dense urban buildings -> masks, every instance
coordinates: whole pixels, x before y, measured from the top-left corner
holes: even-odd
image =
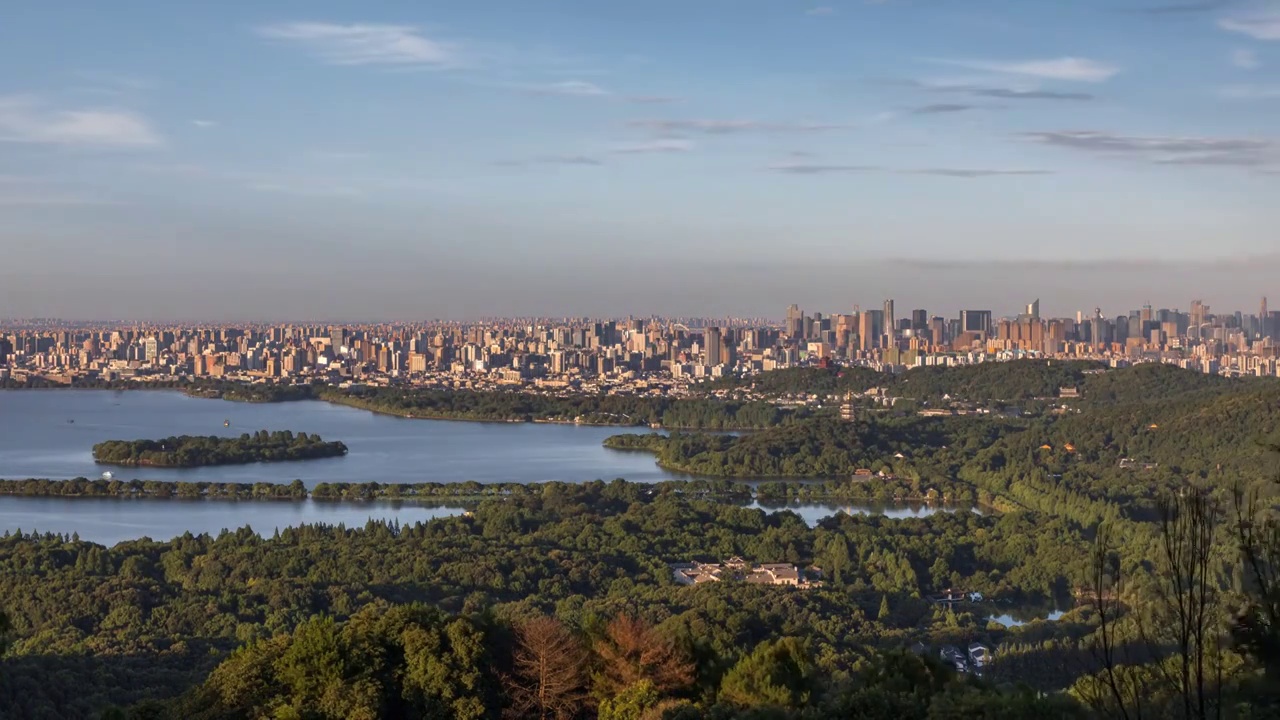
[[[637,318],[615,319],[566,318],[352,325],[288,324],[205,325],[99,324],[41,320],[10,321],[0,324],[0,379],[20,383],[34,376],[52,382],[190,377],[293,382],[309,381],[422,384],[449,387],[503,386],[562,389],[670,391],[699,378],[809,364],[859,365],[890,372],[918,366],[967,364],[1030,357],[1099,359],[1117,365],[1141,362],[1165,362],[1209,373],[1231,375],[1277,375],[1280,312],[1269,311],[1264,297],[1257,314],[1217,313],[1197,299],[1186,312],[1148,306],[1108,318],[1099,310],[1070,317],[1042,318],[1038,299],[1027,304],[1022,314],[996,319],[990,309],[965,309],[955,317],[937,316],[919,308],[897,321],[892,298],[879,308],[824,315],[791,305],[782,324],[762,319]]]

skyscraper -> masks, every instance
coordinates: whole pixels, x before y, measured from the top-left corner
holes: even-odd
[[[960,331],[967,333],[982,333],[989,336],[992,330],[992,311],[988,310],[962,310],[960,320]]]
[[[711,327],[706,330],[705,337],[705,342],[706,346],[705,350],[706,364],[709,366],[714,366],[722,364],[723,350],[723,345],[721,329],[717,327]]]
[[[341,348],[346,347],[348,342],[347,331],[343,328],[332,328],[330,332],[331,350],[335,356],[341,352]]]
[[[804,330],[803,313],[797,304],[791,304],[787,310],[787,317],[785,330],[788,335],[793,338],[801,336]]]
[[[929,325],[929,319],[925,309],[916,309],[912,311],[912,329],[915,331],[922,331],[928,329]]]
[[[1027,305],[1026,311],[1026,315],[1033,319],[1039,319],[1040,315],[1040,301],[1038,298],[1031,303]]]
[[[891,345],[896,336],[896,323],[894,311],[894,301],[891,299],[885,299],[883,306],[883,331],[886,338],[886,346]]]

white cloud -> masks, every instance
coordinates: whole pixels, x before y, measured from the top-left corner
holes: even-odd
[[[1126,156],[1161,165],[1185,165],[1259,167],[1273,166],[1280,158],[1280,145],[1268,139],[1240,137],[1152,136],[1125,135],[1093,130],[1022,133],[1030,141],[1052,146],[1099,153]]]
[[[610,92],[593,83],[577,80],[572,80],[531,87],[527,90],[532,94],[539,95],[552,95],[586,97],[601,97],[611,95]]]
[[[7,142],[94,147],[154,147],[163,144],[163,140],[144,117],[129,111],[114,109],[86,109],[60,110],[50,109],[40,99],[24,96],[0,97],[0,142]]]
[[[91,206],[112,206],[122,204],[108,199],[77,195],[40,193],[36,194],[7,194],[0,192],[0,207],[58,207]]]
[[[358,188],[349,186],[320,184],[315,184],[308,182],[289,183],[281,182],[254,182],[246,185],[247,189],[259,192],[282,194],[304,197],[313,197],[332,198],[345,197],[349,198],[362,197],[365,193]]]
[[[987,72],[994,72],[1055,80],[1087,82],[1097,83],[1106,81],[1120,72],[1120,68],[1110,64],[1085,58],[1064,57],[1055,59],[1015,61],[947,60],[934,60],[942,63]]]
[[[659,139],[653,141],[620,145],[613,148],[612,152],[618,154],[641,154],[664,153],[681,153],[691,151],[694,147],[694,143],[686,140],[672,139]]]
[[[350,66],[375,65],[447,67],[459,64],[460,60],[458,48],[451,44],[424,37],[416,27],[404,25],[376,24],[352,24],[346,25],[316,22],[295,22],[264,26],[257,29],[259,35],[268,39],[300,46],[328,64]]]
[[[204,119],[192,119],[191,124],[199,128],[205,129],[214,127],[218,124],[216,121]]]
[[[1225,87],[1219,92],[1224,98],[1236,100],[1257,100],[1280,99],[1280,85],[1273,85],[1269,86],[1248,84],[1246,85],[1234,85]]]
[[[1218,22],[1219,27],[1228,31],[1240,33],[1259,40],[1280,40],[1280,9],[1268,12],[1254,15],[1223,18]]]
[[[854,127],[848,124],[812,123],[777,123],[748,120],[735,120],[693,119],[689,120],[638,120],[629,122],[631,126],[643,128],[662,135],[668,135],[686,132],[696,132],[717,135],[750,132],[816,132]]]
[[[1247,49],[1236,49],[1231,54],[1231,61],[1234,66],[1243,69],[1255,69],[1260,67],[1260,63],[1255,52]]]

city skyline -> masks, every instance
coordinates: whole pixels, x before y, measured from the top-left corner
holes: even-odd
[[[1071,319],[1080,316],[1088,318],[1100,311],[1103,317],[1134,314],[1147,307],[1157,311],[1192,313],[1197,304],[1218,309],[1213,315],[1267,316],[1268,296],[1264,294],[1240,305],[1219,303],[1210,296],[1196,296],[1182,302],[1147,299],[1133,305],[1082,303],[1073,309],[1048,305],[1038,296],[1026,301],[1011,299],[992,305],[949,300],[940,306],[918,302],[919,296],[885,298],[882,309],[869,297],[840,305],[804,305],[790,301],[786,309],[753,313],[659,313],[655,312],[482,314],[470,316],[439,315],[425,312],[414,315],[327,316],[274,316],[270,315],[209,317],[193,316],[80,316],[51,313],[15,314],[0,305],[0,324],[46,321],[71,325],[173,325],[242,326],[296,324],[315,324],[369,326],[415,324],[480,324],[496,322],[556,322],[646,320],[677,321],[697,321],[710,326],[722,321],[774,323],[786,329],[790,321],[792,309],[810,315],[815,312],[827,317],[864,311],[893,315],[893,307],[898,306],[896,320],[900,323],[920,316],[962,319],[965,312],[985,312],[993,319],[1013,319],[1022,317]]]
[[[1280,178],[1280,142],[1274,129],[1280,9],[1272,0],[1031,3],[995,0],[963,4],[852,0],[661,0],[636,6],[575,2],[415,3],[387,0],[350,7],[336,2],[180,4],[144,0],[125,9],[79,0],[59,5],[20,0],[0,34],[0,315],[114,316],[155,319],[249,317],[478,317],[532,310],[547,314],[760,314],[790,303],[841,308],[850,294],[888,297],[905,284],[920,289],[922,305],[991,306],[1038,294],[1049,312],[1094,305],[1119,307],[1192,290],[1214,304],[1243,306],[1272,289],[1265,269],[1280,260],[1274,197]]]
[[[1043,318],[1037,298],[1015,316],[997,316],[991,310],[967,309],[950,318],[916,307],[899,320],[893,298],[878,307],[826,314],[788,305],[785,320],[630,318],[622,321],[585,318],[365,324],[140,325],[81,325],[50,320],[7,325],[0,320],[0,382],[10,385],[140,382],[177,382],[206,377],[265,383],[365,382],[460,388],[488,387],[559,391],[572,387],[607,387],[620,392],[677,390],[693,379],[800,366],[842,364],[892,372],[914,367],[1007,361],[1024,358],[1087,359],[1115,365],[1157,361],[1212,374],[1279,376],[1280,311],[1270,311],[1264,296],[1255,315],[1214,307],[1195,299],[1187,312],[1148,305],[1108,318],[1099,307],[1071,318]]]

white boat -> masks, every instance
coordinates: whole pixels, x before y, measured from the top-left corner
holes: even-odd
[[[114,476],[112,472],[108,471],[102,473],[101,478],[105,480],[111,480]]]

